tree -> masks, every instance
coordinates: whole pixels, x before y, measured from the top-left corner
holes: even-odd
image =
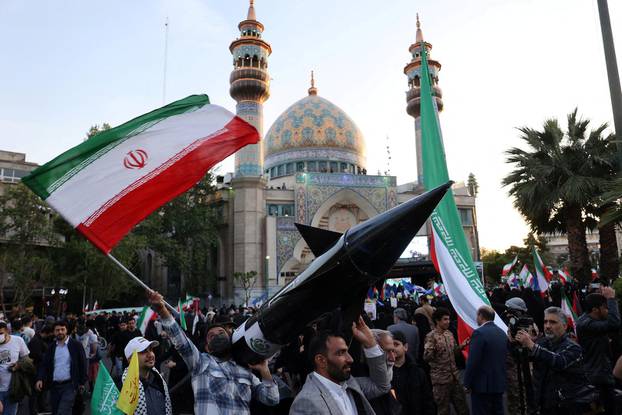
[[[502,272],[503,266],[511,262],[518,255],[518,264],[531,264],[531,270],[533,270],[533,264],[532,247],[535,246],[538,250],[545,264],[550,265],[552,260],[548,252],[548,248],[545,241],[536,237],[533,233],[529,233],[523,241],[524,246],[511,246],[502,253],[501,251],[483,249],[481,258],[484,265],[484,273],[489,280],[499,281]]]
[[[478,193],[479,187],[477,180],[474,174],[473,173],[469,173],[467,183],[467,187],[471,196],[476,197]]]
[[[220,216],[216,206],[212,202],[212,196],[215,191],[212,174],[208,173],[205,177],[189,190],[161,207],[135,228],[134,233],[145,238],[147,242],[147,246],[163,258],[166,265],[179,270],[184,278],[186,291],[196,294],[204,293],[215,288],[215,271],[212,266],[214,249],[217,245]]]
[[[94,125],[90,127],[86,134],[85,140],[87,140],[101,132],[104,131],[111,129],[111,125],[107,123],[103,123],[101,126],[97,124]]]
[[[248,306],[248,302],[250,298],[251,292],[256,282],[257,271],[249,271],[247,272],[238,272],[234,273],[234,279],[239,286],[243,289],[244,293],[244,304]]]
[[[55,229],[64,236],[65,242],[62,247],[56,250],[53,258],[56,265],[56,271],[50,283],[57,287],[72,287],[68,297],[68,302],[81,305],[82,299],[82,291],[85,287],[92,291],[93,297],[101,304],[126,306],[134,301],[139,301],[144,298],[144,291],[133,281],[115,264],[66,222],[60,217],[55,224]],[[140,276],[140,259],[137,253],[148,245],[144,237],[130,233],[113,249],[112,254],[131,271]]]
[[[528,151],[514,147],[507,151],[507,162],[514,164],[514,170],[503,179],[502,184],[509,187],[509,194],[514,197],[514,205],[527,221],[534,232],[541,233],[558,233],[567,234],[572,272],[583,282],[589,282],[591,275],[585,232],[587,228],[594,228],[598,225],[600,198],[617,165],[616,154],[613,148],[612,136],[602,136],[607,124],[601,125],[588,133],[589,120],[579,119],[576,108],[567,118],[567,132],[562,131],[556,118],[545,121],[542,131],[526,127],[518,128],[521,133],[520,138],[528,145]],[[603,242],[610,245],[604,249],[611,256],[610,239]]]
[[[49,248],[60,245],[62,239],[53,231],[52,222],[54,213],[46,204],[23,185],[19,183],[8,187],[5,193],[0,198],[0,236],[7,242],[0,244],[0,301],[5,312],[4,290],[10,275],[12,279],[12,288],[14,289],[13,302],[21,307],[28,304],[31,294],[37,283],[44,281],[49,277],[52,269]]]

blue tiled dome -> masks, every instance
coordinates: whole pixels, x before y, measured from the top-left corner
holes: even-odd
[[[365,163],[365,146],[364,139],[359,129],[347,114],[337,106],[329,101],[317,95],[310,95],[293,104],[279,116],[269,130],[264,139],[265,166],[269,168],[286,160],[316,159],[326,153],[330,159],[352,162],[363,167]]]

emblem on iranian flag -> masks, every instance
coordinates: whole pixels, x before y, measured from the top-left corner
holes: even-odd
[[[124,167],[128,169],[141,169],[146,166],[148,159],[148,155],[146,151],[141,149],[131,150],[133,151],[128,152],[124,159]]]

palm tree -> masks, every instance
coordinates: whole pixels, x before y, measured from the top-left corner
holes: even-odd
[[[567,118],[567,132],[562,131],[556,119],[545,120],[542,132],[525,126],[519,129],[522,139],[530,149],[511,148],[507,153],[507,162],[515,165],[514,170],[503,179],[502,184],[509,187],[509,194],[514,197],[514,205],[528,222],[533,231],[540,233],[561,233],[567,235],[572,272],[583,282],[589,281],[591,273],[585,233],[587,228],[595,229],[602,210],[598,208],[601,204],[599,197],[615,173],[616,165],[616,156],[611,136],[602,137],[607,124],[602,125],[588,133],[589,120],[579,119],[576,108]],[[617,261],[617,247],[615,243],[615,227],[612,241],[607,228],[602,242],[608,245],[601,254],[601,259],[610,266],[612,257]]]

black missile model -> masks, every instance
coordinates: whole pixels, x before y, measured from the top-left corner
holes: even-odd
[[[343,234],[303,225],[297,224],[298,229],[316,257],[305,271],[275,294],[250,318],[236,329],[232,338],[234,359],[240,364],[256,363],[271,356],[302,332],[304,327],[325,313],[338,308],[351,311],[350,321],[361,313],[368,288],[382,278],[397,260],[426,221],[453,183],[449,182],[350,228]]]

